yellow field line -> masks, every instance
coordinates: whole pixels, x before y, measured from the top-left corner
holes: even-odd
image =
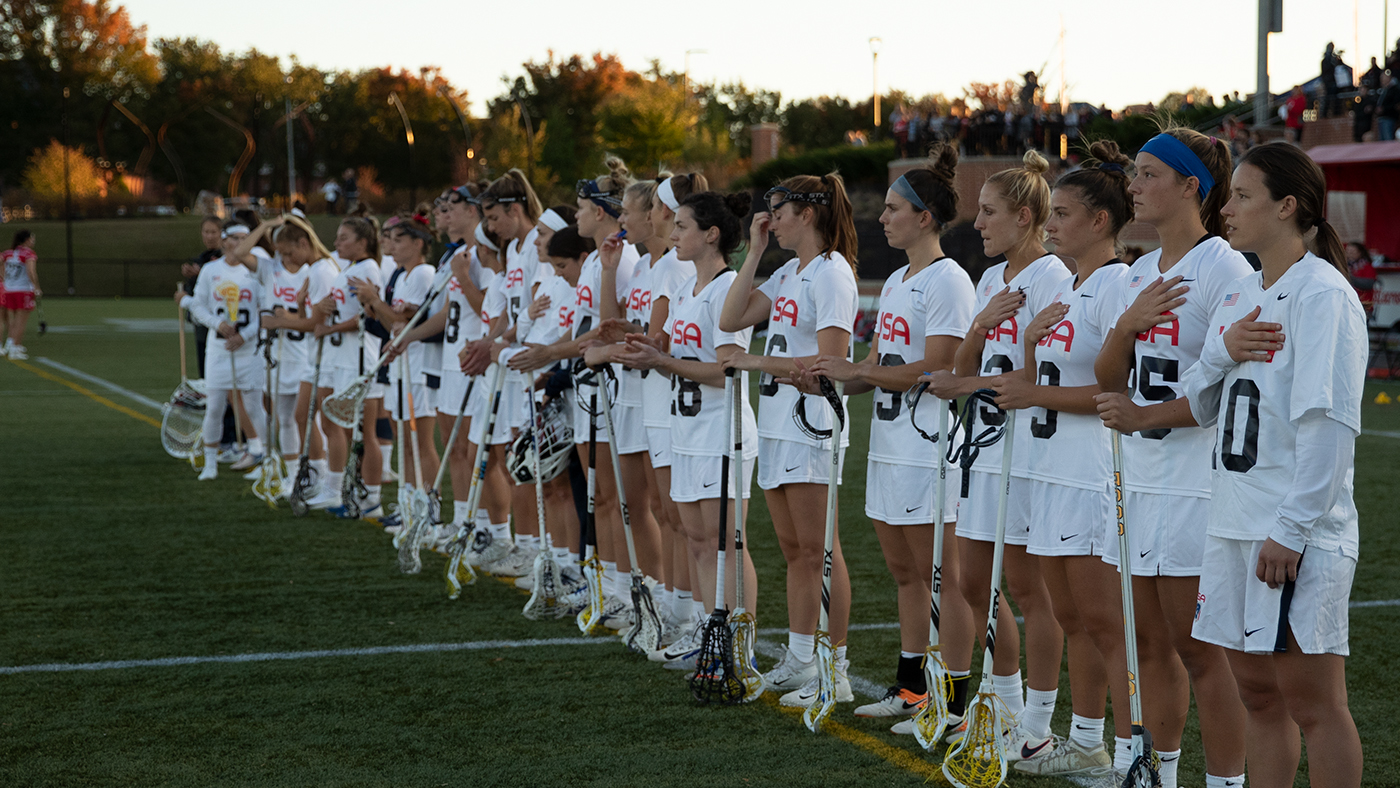
[[[900,768],[925,778],[926,781],[946,782],[939,768],[906,750],[889,745],[872,736],[829,719],[820,724],[822,733],[827,734],[865,750]],[[766,693],[761,697],[764,702],[789,716],[800,718],[804,710],[799,708],[790,708],[779,705],[776,698],[771,693]]]
[[[99,395],[86,388],[61,377],[52,374],[22,361],[12,360],[11,363],[44,379],[64,385],[93,400],[100,404],[157,428],[161,428],[161,422],[151,417],[128,408]]]

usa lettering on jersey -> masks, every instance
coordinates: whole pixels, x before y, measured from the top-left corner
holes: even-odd
[[[774,303],[774,307],[772,320],[776,323],[780,324],[786,320],[791,326],[796,327],[798,320],[798,304],[796,300],[784,297],[778,297]]]

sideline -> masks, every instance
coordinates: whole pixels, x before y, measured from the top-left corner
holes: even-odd
[[[162,410],[162,404],[144,396],[99,377],[90,374],[45,357],[37,357],[35,361],[70,375],[87,381],[124,396],[134,401],[158,411]]]
[[[23,361],[10,359],[10,363],[49,381],[61,384],[78,392],[100,404],[157,428],[161,429],[161,421],[128,408],[99,395],[92,391],[66,379],[45,371]]]

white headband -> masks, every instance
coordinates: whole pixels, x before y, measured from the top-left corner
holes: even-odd
[[[544,211],[538,221],[555,232],[557,232],[568,226],[567,222],[551,208]]]
[[[475,237],[479,244],[483,245],[495,252],[499,252],[499,247],[490,240],[482,226],[479,222],[475,231]]]
[[[307,218],[305,214],[300,208],[294,208],[289,212],[293,215],[303,219]]]
[[[675,197],[670,177],[660,183],[655,192],[663,204],[673,212],[679,209],[679,202]]]
[[[251,229],[244,225],[233,225],[221,231],[222,238],[227,238],[231,235],[239,234],[246,235],[250,234]]]

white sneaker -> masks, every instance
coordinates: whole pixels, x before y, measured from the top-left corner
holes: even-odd
[[[488,529],[481,527],[477,527],[465,556],[468,563],[473,567],[480,568],[498,561],[505,557],[510,551],[514,544],[507,539],[495,539]]]
[[[858,717],[914,717],[927,701],[927,694],[918,694],[909,689],[896,684],[888,688],[884,697],[878,701],[860,706],[855,709],[854,715]]]
[[[516,578],[514,582],[514,586],[519,589],[527,591],[533,591],[535,584],[533,572],[531,572]]]
[[[634,614],[631,606],[616,598],[610,597],[605,599],[604,608],[599,622],[604,626],[615,631],[620,631],[631,626],[634,619]]]
[[[216,479],[218,474],[218,468],[217,463],[206,463],[198,477],[197,477],[199,481],[206,481]]]
[[[800,688],[787,693],[780,698],[780,704],[789,707],[805,708],[810,706],[815,700],[818,690],[818,677],[814,675]],[[854,695],[847,674],[849,662],[845,660],[838,660],[836,666],[836,702],[854,702]],[[815,673],[815,659],[813,665],[813,673]]]
[[[948,720],[945,731],[944,744],[954,744],[961,740],[966,731],[966,722],[962,716],[955,716]],[[890,732],[899,735],[914,735],[914,718],[910,717],[897,723],[890,728]]]
[[[258,479],[263,473],[260,463],[247,473],[243,474],[243,478],[250,481]]]
[[[648,661],[664,663],[668,666],[673,662],[698,653],[703,632],[705,619],[697,619],[689,622],[689,628],[677,639],[668,646],[648,654]]]
[[[1112,758],[1102,744],[1093,749],[1087,749],[1071,738],[1046,754],[1017,762],[1014,768],[1020,772],[1043,775],[1059,775],[1082,774],[1100,776],[1107,776],[1112,770]]]
[[[481,567],[484,572],[499,577],[517,578],[531,575],[537,550],[532,548],[523,548],[517,545],[512,545],[511,549],[502,559]]]
[[[12,345],[8,352],[8,357],[12,360],[27,360],[28,358],[26,350],[23,346],[17,345]]]
[[[765,675],[765,687],[767,691],[785,693],[802,687],[810,680],[816,677],[816,659],[805,663],[798,660],[789,649],[783,646],[784,654],[781,660],[769,671]]]
[[[262,455],[255,455],[250,452],[245,451],[240,458],[231,465],[231,469],[237,471],[242,471],[247,470],[261,463],[262,459]]]
[[[1056,749],[1055,736],[1038,737],[1032,736],[1018,725],[1011,728],[1006,735],[1007,743],[1005,749],[1008,762],[1014,762],[1046,756]]]
[[[241,458],[242,454],[232,447],[221,448],[217,458],[218,464],[230,464]]]

